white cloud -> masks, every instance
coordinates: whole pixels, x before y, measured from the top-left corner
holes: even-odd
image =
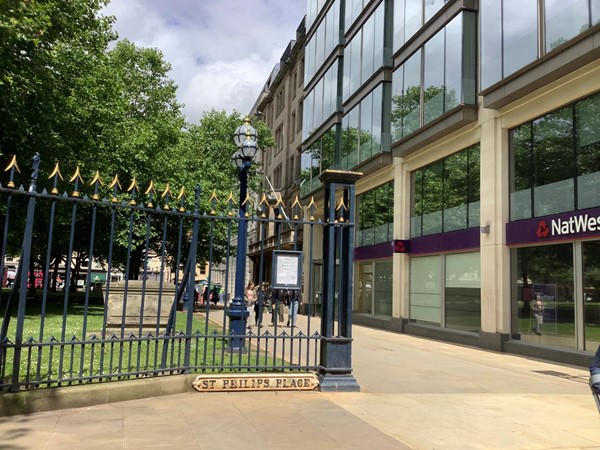
[[[115,27],[121,38],[127,38],[139,46],[154,47],[160,49],[172,67],[170,75],[179,87],[178,99],[186,105],[184,111],[189,121],[197,121],[203,112],[212,109],[231,111],[236,110],[243,114],[250,110],[267,78],[290,40],[294,39],[296,30],[304,15],[306,4],[304,0],[131,0],[112,0],[104,13],[117,16]]]

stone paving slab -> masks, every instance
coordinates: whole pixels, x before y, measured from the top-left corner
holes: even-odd
[[[192,391],[86,407],[4,417],[0,417],[0,448],[12,450],[33,449],[224,449],[384,449],[600,449],[600,418],[587,384],[588,374],[585,368],[564,365],[361,327],[354,327],[353,360],[354,374],[362,390],[356,393],[322,393],[317,391],[215,392],[208,393]],[[170,390],[162,388],[149,391],[169,394]]]

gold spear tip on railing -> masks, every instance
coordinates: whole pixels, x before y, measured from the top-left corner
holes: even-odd
[[[13,155],[11,161],[7,167],[6,166],[5,172],[8,171],[14,167],[15,169],[18,173],[21,173],[17,163],[16,155]]]

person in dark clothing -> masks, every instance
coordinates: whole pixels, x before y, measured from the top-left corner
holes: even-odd
[[[600,414],[600,346],[599,346],[593,359],[590,366],[590,378],[589,383],[599,412]]]
[[[211,290],[210,297],[210,301],[216,306],[219,300],[219,288],[218,290],[217,286],[213,286],[213,287]]]

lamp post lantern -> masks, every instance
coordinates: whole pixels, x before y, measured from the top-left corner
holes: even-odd
[[[247,318],[249,314],[245,305],[244,300],[247,247],[247,221],[246,214],[247,180],[248,171],[252,164],[252,160],[258,151],[257,138],[257,132],[250,124],[250,118],[246,116],[242,125],[236,129],[233,139],[238,148],[232,159],[237,168],[240,181],[239,214],[237,241],[236,269],[234,297],[227,313],[229,320],[229,342],[228,351],[244,351],[245,347],[244,337]]]

